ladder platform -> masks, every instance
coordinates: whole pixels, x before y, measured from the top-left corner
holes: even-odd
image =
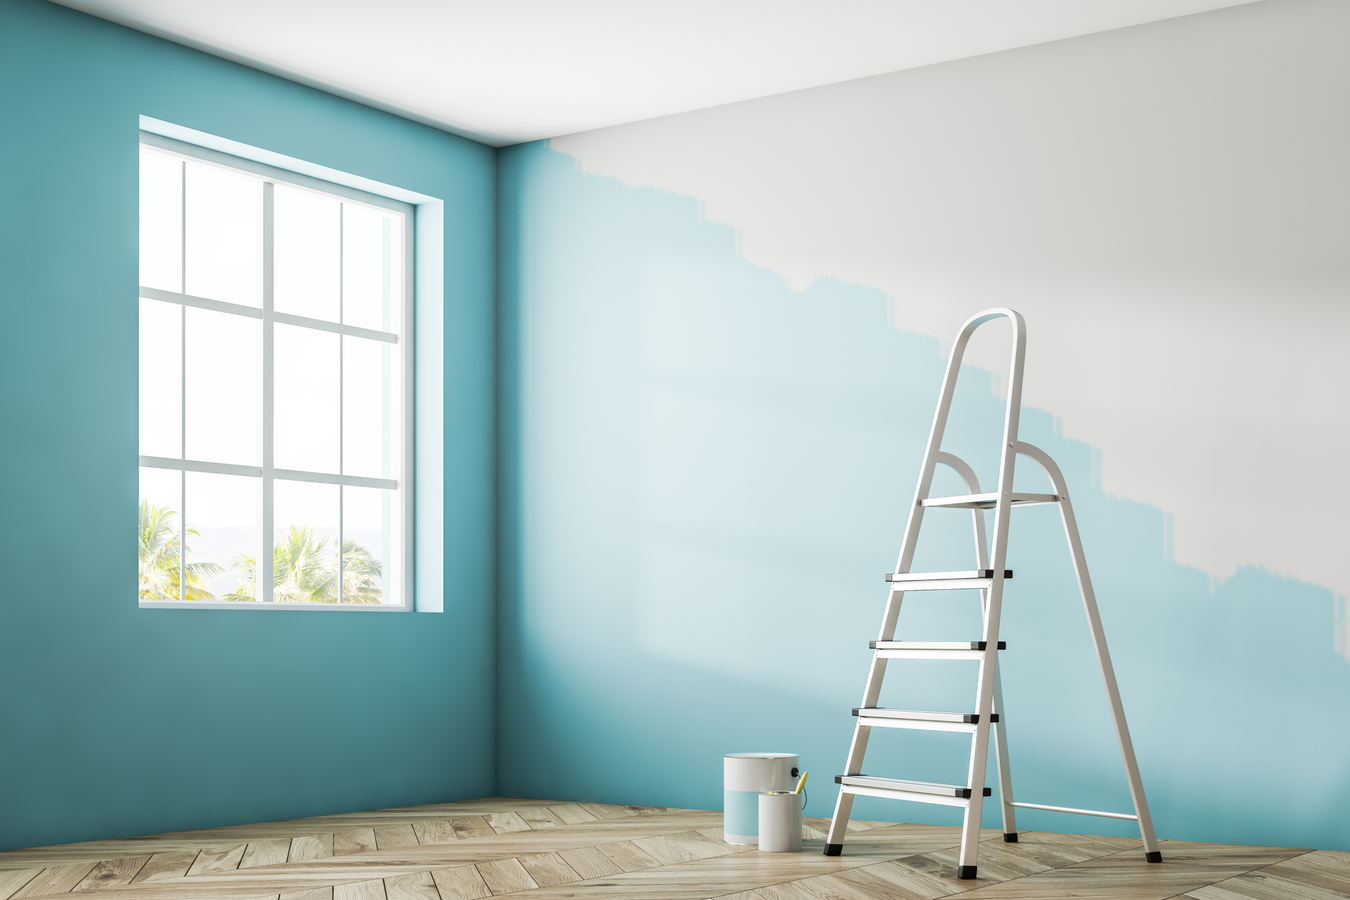
[[[996,492],[937,498],[930,498],[920,501],[922,506],[927,508],[992,509],[996,506],[1000,495]],[[1057,495],[1053,494],[1013,492],[1009,498],[1012,506],[1038,505],[1058,502],[1061,498]]]
[[[978,724],[980,717],[978,713],[939,712],[895,709],[875,708],[853,708],[852,715],[861,717],[962,724]],[[995,723],[999,721],[999,713],[991,713],[990,722]]]
[[[896,590],[912,591],[985,589],[991,586],[995,571],[991,569],[978,569],[972,571],[925,573],[886,573],[885,580]],[[1004,580],[1013,578],[1013,571],[1005,569],[1003,574]]]
[[[961,786],[909,781],[863,775],[841,775],[834,779],[846,792],[855,793],[848,788],[861,788],[876,791],[887,791],[918,796],[904,799],[919,799],[924,795],[934,798],[951,799],[970,799],[973,792],[971,788]],[[983,787],[983,796],[991,796],[992,792],[990,787]]]

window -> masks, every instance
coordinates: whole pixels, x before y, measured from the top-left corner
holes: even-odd
[[[354,609],[410,609],[411,508],[410,349],[412,206],[144,132],[140,152],[140,448],[139,593],[141,605]]]

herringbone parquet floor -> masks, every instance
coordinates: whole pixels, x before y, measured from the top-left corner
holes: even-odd
[[[798,854],[771,854],[721,842],[721,812],[508,799],[489,799],[13,851],[0,853],[0,900],[96,894],[103,900],[411,900],[467,900],[513,893],[523,900],[575,898],[631,898],[645,900],[928,900],[960,893],[964,899],[1043,900],[1086,897],[1101,900],[1331,900],[1350,897],[1350,853],[1163,841],[1163,864],[1147,864],[1136,839],[1024,832],[1017,844],[1007,845],[992,831],[980,850],[979,880],[958,882],[954,875],[959,828],[856,821],[841,857],[822,856],[825,820],[807,819],[805,850]]]

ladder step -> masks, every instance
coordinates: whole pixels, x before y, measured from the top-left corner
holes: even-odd
[[[908,591],[981,589],[990,587],[995,571],[989,568],[970,571],[929,573],[886,573],[885,580],[897,588]],[[1011,579],[1014,571],[1004,569],[1003,579]]]
[[[991,509],[996,506],[999,496],[997,492],[950,497],[923,499],[921,505],[928,508]],[[1013,492],[1009,498],[1012,506],[1036,505],[1057,502],[1062,498],[1053,494],[1027,493]]]
[[[985,658],[986,641],[950,642],[871,641],[868,646],[876,652],[877,658],[888,659],[908,659],[941,660],[959,659],[980,660]],[[1006,642],[999,641],[998,650],[1006,649]]]
[[[854,708],[851,713],[855,716],[924,722],[934,722],[964,724],[978,724],[980,718],[979,714],[906,710],[883,708]],[[999,722],[999,713],[991,713],[990,723]]]
[[[855,787],[917,795],[927,795],[937,798],[946,798],[969,799],[973,793],[970,787],[908,781],[863,775],[844,776],[835,776],[835,782],[845,788]],[[991,796],[991,788],[984,787],[983,796]]]
[[[879,650],[954,651],[984,651],[988,643],[984,641],[942,642],[882,641],[881,641],[870,641],[868,649]],[[997,641],[997,649],[1002,650],[1006,649],[1006,641]]]

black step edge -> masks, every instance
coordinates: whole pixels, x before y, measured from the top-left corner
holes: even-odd
[[[983,641],[971,641],[969,650],[984,650],[987,646],[987,642]],[[999,641],[997,645],[999,650],[1003,650],[1007,649],[1006,645],[1006,641]],[[875,641],[869,641],[869,649],[875,650],[879,642]]]
[[[964,714],[963,718],[964,724],[978,724],[979,718],[979,714]],[[990,719],[991,724],[999,721],[999,713],[992,713]],[[853,708],[852,715],[856,717],[860,715],[860,708]],[[930,720],[914,720],[917,721],[932,721]],[[882,708],[869,708],[872,709],[884,709]]]

